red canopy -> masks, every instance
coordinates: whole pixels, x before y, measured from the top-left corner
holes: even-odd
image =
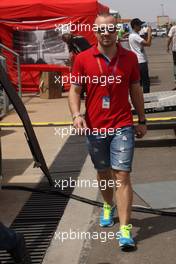
[[[97,0],[69,0],[16,0],[18,1],[10,0],[0,0],[0,19],[20,21],[25,20],[35,20],[48,19],[62,17],[67,16],[65,17],[90,16],[94,16],[100,12],[107,12],[108,8],[97,2]]]
[[[31,30],[46,30],[54,28],[58,24],[66,24],[70,22],[72,24],[86,24],[93,25],[95,19],[98,13],[107,13],[109,10],[109,8],[101,4],[96,0],[29,0],[1,0],[0,3],[0,41],[5,45],[14,50],[14,32],[22,30],[24,31]],[[16,71],[14,70],[14,66],[12,62],[13,57],[14,56],[7,52],[3,52],[6,55],[8,68],[11,79],[15,85],[16,79]],[[90,43],[90,44],[94,44],[96,40],[94,35],[92,31],[83,30],[80,33],[78,29],[74,34],[79,34],[85,37]],[[26,74],[22,70],[22,74],[23,88],[27,83],[31,82]],[[34,87],[38,81],[34,73]]]

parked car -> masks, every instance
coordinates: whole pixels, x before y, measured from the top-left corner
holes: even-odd
[[[152,29],[152,35],[153,37],[157,37],[157,29]]]
[[[160,37],[166,37],[167,35],[167,29],[165,28],[159,28],[161,29],[157,29],[157,36]]]

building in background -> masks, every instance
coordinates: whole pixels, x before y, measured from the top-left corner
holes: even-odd
[[[157,16],[157,26],[160,27],[164,27],[168,25],[169,25],[170,21],[170,20],[169,16],[165,15],[161,15],[163,16]]]

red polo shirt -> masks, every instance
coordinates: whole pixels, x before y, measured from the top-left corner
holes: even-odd
[[[133,124],[131,109],[131,106],[128,100],[129,98],[129,90],[132,83],[139,82],[140,78],[139,67],[136,55],[132,52],[125,49],[119,44],[117,45],[117,53],[112,60],[108,64],[106,59],[95,46],[77,55],[73,66],[72,77],[76,77],[76,81],[71,81],[81,85],[82,83],[80,76],[87,76],[86,99],[86,115],[85,115],[87,124],[90,129],[111,128],[118,128]],[[110,99],[110,104],[109,108],[103,107],[103,101],[105,97]],[[116,77],[115,81],[111,80]],[[108,77],[110,80],[108,83]]]

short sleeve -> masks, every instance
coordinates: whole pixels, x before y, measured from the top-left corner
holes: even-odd
[[[72,70],[72,77],[71,82],[72,84],[76,84],[81,86],[83,82],[82,83],[82,78],[80,78],[84,76],[84,69],[82,61],[81,54],[79,56],[78,54],[75,58]]]
[[[172,26],[168,34],[168,37],[171,37],[169,38],[173,37],[174,33],[174,28]]]
[[[132,60],[133,60],[131,72],[130,79],[130,84],[134,84],[139,82],[140,80],[140,70],[138,61],[137,57],[133,52],[132,56]]]
[[[141,44],[144,40],[140,35],[136,34],[135,33],[134,39],[135,41]]]

